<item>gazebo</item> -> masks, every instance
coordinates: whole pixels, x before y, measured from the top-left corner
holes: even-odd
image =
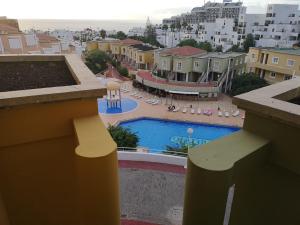
[[[121,107],[121,93],[120,89],[121,87],[119,83],[112,81],[108,81],[106,85],[107,90],[107,94],[106,98],[107,102],[107,107],[110,108],[117,108],[118,106]]]

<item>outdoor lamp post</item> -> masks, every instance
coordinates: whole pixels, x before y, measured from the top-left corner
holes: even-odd
[[[188,140],[188,152],[189,150],[190,144],[190,140],[192,135],[194,131],[193,128],[188,128],[187,131],[189,137]]]

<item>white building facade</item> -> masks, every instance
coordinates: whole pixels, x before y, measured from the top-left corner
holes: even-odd
[[[157,38],[159,42],[167,47],[174,47],[182,40],[189,38],[193,38],[199,42],[210,42],[213,48],[217,48],[218,46],[222,46],[222,50],[226,51],[234,45],[242,46],[247,34],[253,34],[256,40],[256,47],[276,47],[287,48],[291,47],[295,44],[300,42],[300,11],[298,5],[282,4],[268,4],[265,14],[246,14],[246,9],[241,2],[229,2],[217,3],[207,2],[204,6],[194,8],[191,12],[163,20],[163,25],[169,25],[169,30],[157,32]],[[184,29],[171,31],[170,25],[180,23],[187,23],[194,29],[188,32]]]

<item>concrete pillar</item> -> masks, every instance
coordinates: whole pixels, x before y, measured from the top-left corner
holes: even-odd
[[[80,224],[87,225],[87,224],[100,225],[106,224],[113,225],[120,225],[119,187],[118,164],[116,145],[111,138],[104,125],[98,115],[93,117],[76,119],[74,120],[74,124],[79,144],[76,150],[75,164],[77,171],[77,178],[80,220]]]
[[[234,75],[234,70],[233,72],[232,70],[231,75],[229,86],[229,90],[231,90],[233,77]]]
[[[190,81],[189,80],[189,73],[186,73],[186,82]]]
[[[188,158],[188,162],[185,189],[184,211],[183,218],[183,225],[221,225],[223,224],[226,206],[228,195],[228,191],[230,187],[230,178],[231,170],[227,171],[212,171],[201,168],[196,165]]]
[[[1,193],[0,194],[0,224],[3,225],[8,225],[10,224],[9,221],[6,209],[2,198]]]
[[[260,77],[261,78],[263,78],[263,74],[264,70],[262,69],[261,68]]]

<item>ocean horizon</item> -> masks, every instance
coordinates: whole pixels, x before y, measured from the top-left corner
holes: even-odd
[[[20,28],[23,32],[24,31],[32,29],[45,31],[59,29],[64,29],[74,31],[78,31],[82,30],[86,28],[90,28],[96,30],[104,29],[105,30],[110,31],[114,30],[119,31],[128,32],[129,29],[133,27],[144,27],[147,21],[129,20],[82,20],[60,19],[18,19]]]

